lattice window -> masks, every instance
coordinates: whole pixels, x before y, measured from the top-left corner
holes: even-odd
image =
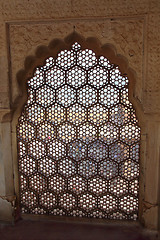
[[[48,58],[44,66],[36,69],[33,77],[28,80],[28,99],[21,116],[17,128],[18,150],[18,156],[20,187],[20,201],[22,213],[44,214],[102,218],[115,219],[137,219],[138,208],[139,168],[139,151],[140,129],[137,124],[135,112],[132,105],[129,101],[128,94],[128,80],[127,76],[122,75],[118,67],[112,64],[103,56],[97,57],[93,51],[88,49],[82,50],[80,45],[77,42],[72,45],[71,51],[67,50],[61,51],[56,59]]]

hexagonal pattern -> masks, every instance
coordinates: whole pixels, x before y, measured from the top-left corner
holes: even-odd
[[[100,141],[98,140],[94,142],[88,146],[88,157],[93,159],[94,160],[98,162],[99,161],[106,158],[107,156],[108,158],[108,146]]]
[[[71,142],[73,143],[68,144],[68,156],[73,159],[77,161],[81,160],[82,159],[87,157],[87,148],[86,144],[80,141],[76,141],[78,140]]]
[[[103,123],[108,121],[108,109],[107,109],[101,105],[99,104],[97,104],[93,106],[88,110],[88,121],[89,121],[95,124],[95,125],[99,125]]]
[[[88,123],[84,124],[78,127],[78,138],[82,141],[88,144],[88,143],[93,141],[97,139],[97,128],[94,126]]]
[[[66,148],[65,143],[64,145],[61,141],[55,140],[53,141],[48,143],[47,146],[47,150],[48,156],[49,156],[54,159],[57,160],[58,160],[65,156],[66,154]]]
[[[56,60],[57,65],[63,69],[66,70],[72,67],[76,62],[75,54],[74,51],[70,50],[72,51],[63,50],[65,51],[60,51],[62,52],[58,53],[58,56]]]
[[[85,160],[80,162],[78,166],[78,173],[85,178],[88,178],[94,175],[96,175],[97,171],[97,165],[94,161],[87,159]]]
[[[23,158],[27,153],[27,144],[22,143],[24,142],[18,141],[18,145],[17,143],[18,147],[19,157],[19,160],[22,156]]]
[[[88,107],[92,105],[97,102],[97,90],[96,90],[91,87],[87,85],[85,86],[79,90],[78,89],[77,99],[78,103],[82,104],[84,107]]]
[[[123,125],[129,122],[130,120],[130,109],[120,104],[118,105],[117,105],[111,109],[110,116],[110,121],[115,124],[119,126]]]
[[[140,128],[137,126],[131,123],[128,124],[121,128],[120,133],[120,139],[127,144],[131,145],[132,144],[139,141],[140,139]]]
[[[110,144],[116,141],[117,140],[118,140],[119,135],[119,131],[117,127],[110,123],[108,123],[104,125],[99,128],[99,136],[100,140],[103,140],[101,141],[108,143],[106,144]]]
[[[102,88],[99,92],[99,99],[100,103],[105,105],[105,106],[109,108],[113,106],[114,105],[116,105],[119,101],[119,90],[110,85],[105,86],[107,87]]]
[[[39,200],[41,205],[49,209],[52,208],[53,208],[54,205],[56,205],[56,197],[52,192],[46,191],[48,192],[43,192],[40,196],[40,200]]]
[[[28,81],[28,97],[21,115],[18,120],[17,131],[18,160],[20,193],[20,201],[22,213],[36,214],[44,214],[64,216],[74,216],[94,218],[123,219],[129,219],[136,220],[138,215],[139,167],[139,150],[140,130],[136,116],[136,112],[133,108],[132,104],[129,99],[128,80],[127,75],[122,75],[118,67],[103,56],[98,56],[90,49],[82,49],[79,43],[75,41],[69,50],[63,50],[58,53],[55,59],[51,56],[45,60],[44,66],[35,69],[33,76]]]
[[[130,158],[133,159],[133,160],[138,162],[139,158],[139,149],[140,147],[138,142],[137,144],[133,145],[130,146]]]
[[[117,176],[118,174],[118,166],[115,162],[110,160],[110,159],[106,160],[105,160],[99,163],[99,166],[98,171],[99,175],[100,175],[107,179],[111,179]]]
[[[34,175],[29,177],[29,188],[30,188],[35,191],[39,193],[40,192],[44,191],[45,190],[47,186],[47,182],[45,178],[42,176],[38,174],[36,174]]]
[[[34,139],[36,131],[35,127],[33,126],[29,123],[25,121],[21,123],[20,123],[18,127],[17,128],[18,133],[17,136],[18,138],[25,141],[29,141],[33,139]]]
[[[60,196],[59,202],[60,206],[68,210],[73,208],[76,204],[76,200],[74,196],[72,194],[68,193],[64,193],[64,194]]]
[[[98,177],[93,178],[88,180],[88,187],[89,191],[93,193],[94,194],[99,195],[103,193],[107,192],[107,188],[108,186],[107,181],[103,179],[98,176]]]
[[[28,86],[33,88],[36,89],[43,85],[44,81],[44,72],[41,70],[37,68],[35,71],[34,75],[28,82]]]
[[[87,185],[85,179],[81,178],[83,177],[77,176],[73,176],[75,177],[70,177],[68,180],[68,190],[69,190],[78,195],[79,194],[82,192],[86,191],[87,189]]]
[[[41,142],[37,140],[33,140],[33,141],[28,143],[28,154],[33,157],[38,159],[45,155],[45,145]]]
[[[68,212],[69,217],[70,216],[77,217],[85,217],[86,215],[84,211],[77,209],[75,209]]]
[[[74,103],[75,103],[76,99],[76,91],[72,88],[67,85],[64,85],[64,86],[57,90],[57,103],[62,104],[62,106],[67,107]]]
[[[119,177],[115,178],[109,181],[109,192],[113,194],[118,197],[123,195],[127,193],[128,191],[128,182],[125,180]]]
[[[107,194],[108,195],[104,195],[98,198],[98,207],[102,209],[107,212],[110,212],[114,210],[115,211],[117,207],[117,200],[114,196]]]
[[[136,180],[131,181],[129,185],[129,192],[135,196],[139,195],[138,194],[139,188],[139,180],[138,179],[134,179]]]
[[[48,57],[50,58],[46,59],[45,63],[47,63],[45,65],[40,68],[43,70],[47,70],[52,67],[53,67],[54,63],[55,62],[53,57]]]
[[[118,220],[123,220],[127,219],[127,215],[119,211],[115,211],[115,212],[108,214],[109,218],[109,219]]]
[[[49,211],[49,214],[52,215],[57,215],[62,216],[66,214],[66,212],[62,209],[58,208],[54,208],[54,209]]]
[[[36,170],[36,164],[35,159],[34,161],[31,157],[27,156],[23,158],[20,158],[19,161],[19,171],[29,176],[29,175],[33,174]]]
[[[108,215],[106,215],[108,214],[103,211],[97,210],[95,208],[95,210],[88,212],[88,217],[93,218],[107,218]]]
[[[60,124],[66,120],[65,108],[56,103],[55,104],[48,108],[47,109],[46,111],[47,115],[47,120],[54,124],[55,125],[56,125]]]
[[[87,113],[86,108],[85,108],[82,106],[78,104],[74,104],[74,105],[68,108],[67,111],[67,120],[76,125],[77,126],[83,122],[87,119]]]
[[[107,83],[108,83],[108,71],[105,69],[99,66],[95,67],[88,72],[88,83],[95,87],[99,89],[101,87]]]
[[[44,108],[36,104],[29,106],[26,110],[27,119],[34,124],[38,124],[44,121],[45,119],[45,112]]]
[[[42,141],[47,142],[54,139],[56,135],[55,129],[54,125],[50,124],[46,122],[43,123],[37,127],[37,138]]]
[[[55,91],[49,87],[48,86],[44,86],[41,88],[36,90],[36,99],[37,103],[45,107],[46,107],[54,103],[55,101]]]
[[[18,118],[19,124],[17,127],[18,132],[17,130],[17,137],[19,134],[19,129],[21,128],[18,126],[25,122],[27,123],[26,118],[26,114],[25,113],[27,109],[27,107],[25,107],[21,114],[22,115]]]
[[[22,191],[28,188],[28,184],[27,186],[28,181],[28,177],[25,177],[22,173],[20,176],[20,180],[19,178],[21,189]]]
[[[87,49],[85,50],[81,50],[78,52],[77,61],[78,66],[79,66],[87,70],[92,67],[96,65],[97,61],[97,59],[95,53],[91,50]]]
[[[128,158],[129,158],[129,146],[128,146],[125,144],[121,142],[117,142],[109,146],[109,157],[115,161],[119,163],[120,162]]]
[[[65,83],[65,71],[64,71],[56,66],[54,66],[54,67],[48,70],[48,72],[47,70],[45,74],[46,80],[46,84],[55,89],[56,89],[61,86]]]
[[[67,143],[71,141],[76,138],[76,128],[69,123],[67,122],[58,127],[57,133],[57,137],[61,140]]]
[[[68,177],[75,174],[76,172],[76,166],[75,162],[69,159],[65,158],[65,159],[60,160],[58,164],[58,172],[62,175]]]
[[[80,195],[79,200],[79,206],[83,209],[87,211],[88,211],[94,208],[95,206],[96,208],[96,203],[97,203],[96,199],[92,194],[86,193],[87,194]]]
[[[120,102],[126,106],[131,107],[129,108],[133,109],[131,102],[129,100],[129,92],[128,88],[125,88],[121,90],[121,95]]]
[[[33,214],[38,214],[41,215],[39,214],[43,215],[47,213],[47,212],[44,208],[38,207],[31,209],[30,213]]]
[[[29,87],[28,92],[27,105],[31,105],[31,104],[35,103],[35,89],[34,91],[31,87],[30,89]]]
[[[137,211],[138,209],[138,199],[134,197],[128,195],[123,197],[120,199],[120,209],[121,209],[125,212],[129,214],[134,211]]]
[[[48,188],[56,194],[57,193],[64,191],[66,189],[66,185],[65,181],[63,177],[57,174],[48,178]]]
[[[129,159],[123,162],[119,165],[119,173],[120,175],[128,180],[130,180],[134,178],[139,176],[139,167],[137,163]]]
[[[85,71],[82,69],[76,66],[74,67],[67,72],[68,73],[67,76],[67,83],[71,85],[72,86],[77,89],[78,88],[85,84],[86,82],[86,71]]]
[[[76,42],[72,45],[72,49],[76,52],[81,49],[81,45],[77,42]]]
[[[117,66],[116,68],[111,70],[111,78],[110,83],[121,89],[122,88],[127,85],[128,85],[128,80],[127,76],[122,76],[122,75],[119,69],[118,68]]]
[[[53,159],[46,157],[44,158],[43,158],[39,160],[38,161],[38,172],[42,174],[47,177],[54,174],[56,171],[56,163],[57,162],[53,161]]]
[[[35,204],[36,206],[37,200],[36,194],[32,191],[28,190],[29,191],[25,191],[21,193],[21,203],[26,206],[30,208],[34,206]]]
[[[103,56],[100,56],[99,59],[99,65],[103,67],[104,67],[109,70],[113,68],[114,66],[114,64],[111,64],[109,60]]]

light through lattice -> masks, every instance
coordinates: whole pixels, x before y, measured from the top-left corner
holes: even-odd
[[[33,77],[28,80],[28,99],[18,123],[17,129],[19,174],[20,184],[20,201],[22,213],[75,216],[84,217],[90,217],[114,219],[137,219],[138,210],[139,164],[139,151],[140,129],[137,124],[135,112],[132,105],[129,101],[128,94],[128,80],[127,76],[121,74],[117,65],[112,64],[103,56],[97,57],[93,51],[88,49],[82,50],[80,45],[76,42],[72,46],[70,51],[65,50],[60,52],[56,59],[48,58],[44,66],[36,69]]]

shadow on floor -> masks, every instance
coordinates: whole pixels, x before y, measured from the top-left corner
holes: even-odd
[[[61,222],[47,221],[38,221],[22,220],[13,225],[0,225],[0,240],[150,240],[149,236],[143,233],[143,228],[137,225],[130,226],[124,225],[119,226],[112,224],[106,224],[84,223]]]

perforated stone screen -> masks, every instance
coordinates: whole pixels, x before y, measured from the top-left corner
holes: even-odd
[[[139,151],[140,129],[137,124],[135,112],[132,105],[129,101],[128,94],[128,80],[127,76],[122,75],[117,65],[112,64],[103,56],[97,57],[93,51],[88,49],[82,50],[80,45],[77,42],[72,45],[71,51],[66,50],[59,52],[58,56],[55,60],[50,56],[46,61],[44,66],[36,69],[33,77],[28,80],[28,100],[19,119],[17,128],[18,150],[19,177],[20,185],[20,203],[22,213],[91,217],[114,219],[137,219],[138,208],[139,168]]]

